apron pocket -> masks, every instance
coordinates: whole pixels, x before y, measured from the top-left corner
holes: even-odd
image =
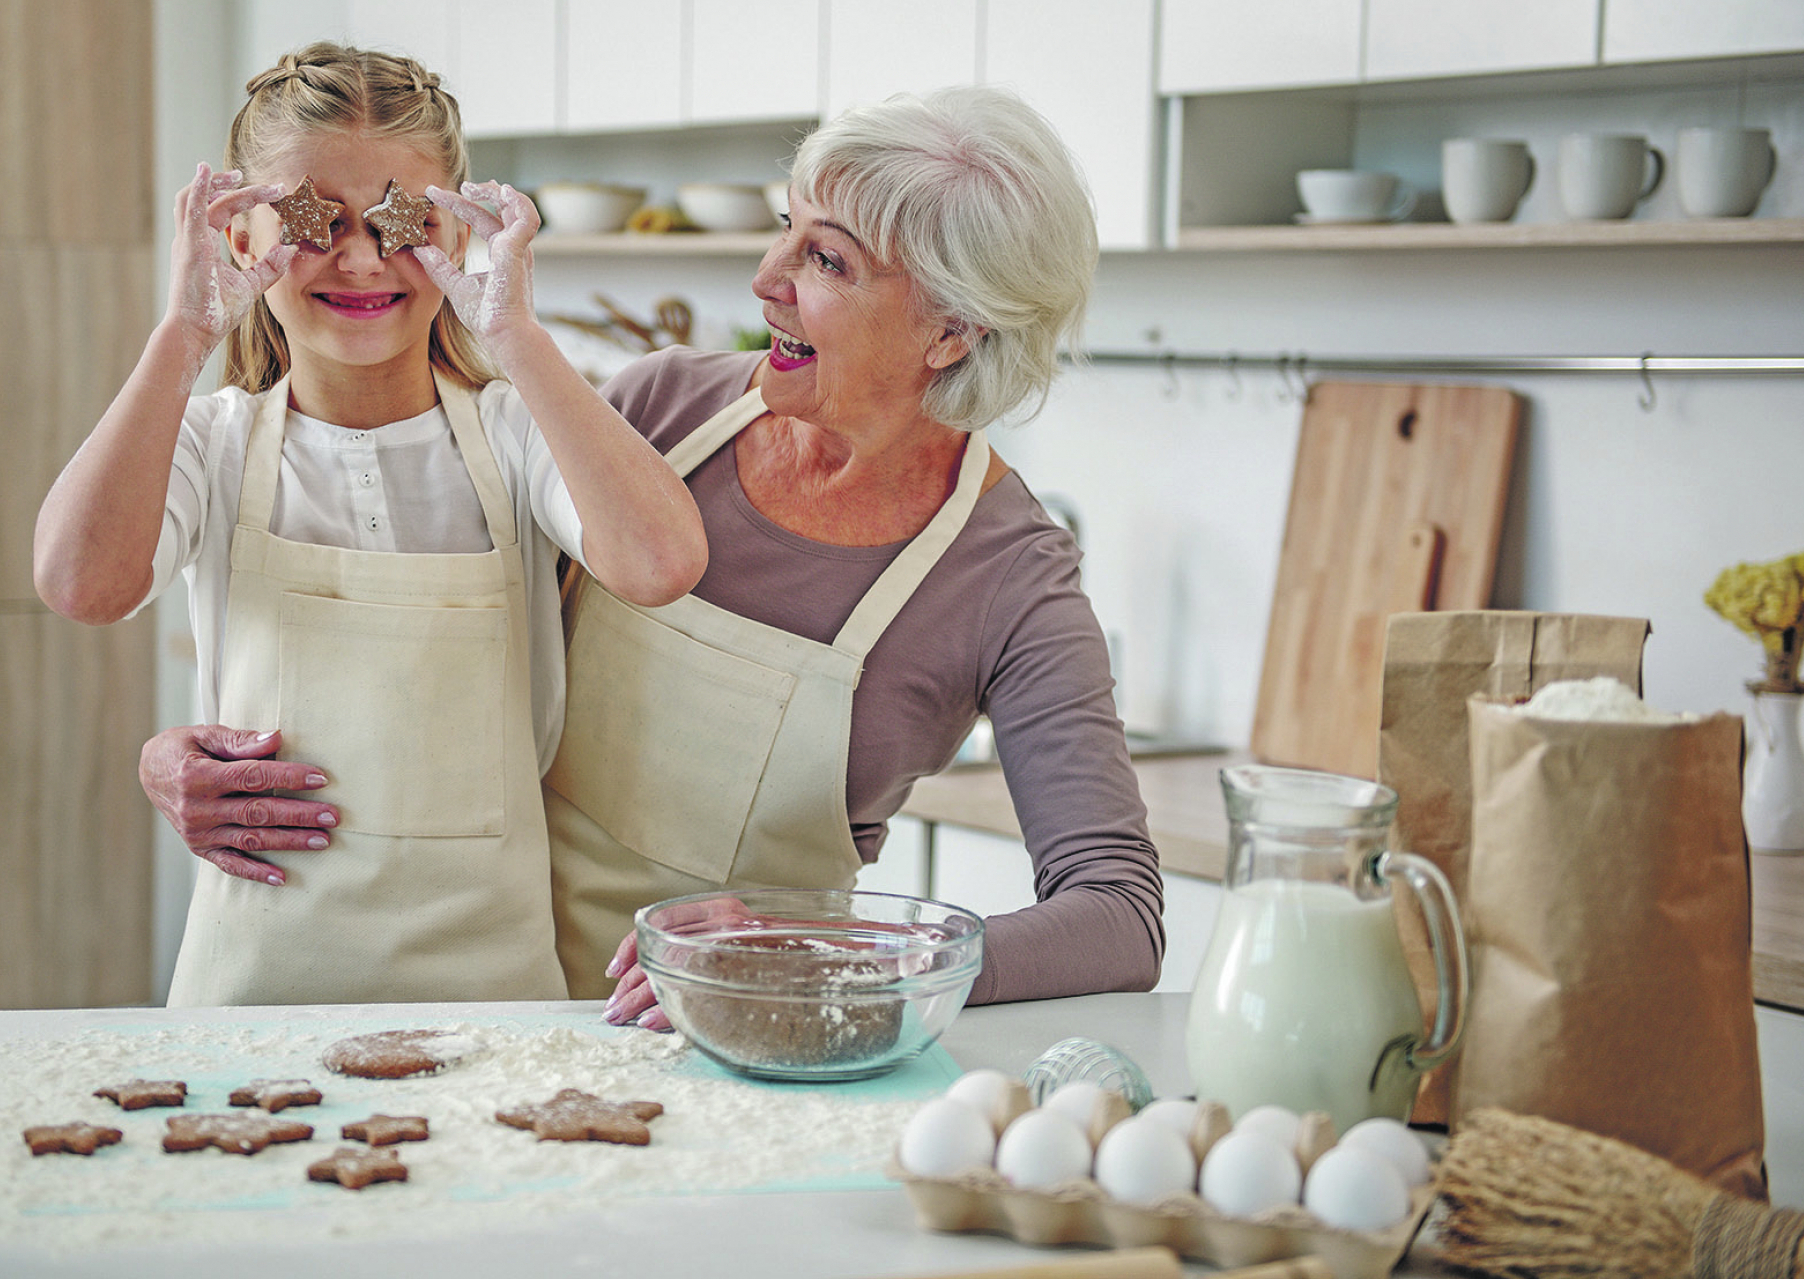
[[[653,862],[717,884],[726,882],[795,683],[795,676],[716,649],[626,605],[591,582],[581,621],[569,645],[566,719],[559,753],[545,781],[626,848]]]
[[[342,829],[381,835],[443,836],[494,835],[504,831],[506,779],[502,768],[508,613],[504,607],[416,607],[376,604],[289,593],[282,596],[278,722],[284,735],[284,756],[321,765],[330,779],[329,799],[340,807]]]

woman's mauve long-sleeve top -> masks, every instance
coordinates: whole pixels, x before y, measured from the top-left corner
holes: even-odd
[[[917,779],[945,768],[981,712],[993,722],[999,755],[1034,867],[1036,903],[986,920],[985,960],[971,1004],[1150,988],[1157,980],[1163,949],[1162,882],[1113,695],[1106,643],[1080,581],[1078,547],[1012,471],[980,497],[966,526],[869,654],[853,702],[846,798],[852,833],[863,860],[875,861],[894,815]],[[711,560],[694,593],[712,605],[827,644],[903,544],[842,548],[795,535],[758,514],[739,485],[735,451],[729,445],[703,462],[687,477],[707,531]],[[761,354],[670,349],[637,361],[603,388],[608,399],[663,453],[744,391]]]

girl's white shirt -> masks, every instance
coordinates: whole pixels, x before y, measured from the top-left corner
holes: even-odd
[[[480,505],[442,406],[418,416],[368,430],[351,430],[289,411],[270,532],[286,540],[381,552],[483,553],[493,548]],[[217,722],[221,650],[246,444],[257,400],[238,388],[189,399],[174,454],[150,590],[133,615],[167,589],[178,573],[185,574],[197,653],[202,722]],[[560,548],[581,563],[582,524],[543,437],[511,383],[495,380],[478,392],[478,415],[512,501],[523,561],[531,653],[533,717],[541,774],[556,755],[564,714],[565,666],[556,565]],[[262,730],[274,725],[233,725]]]

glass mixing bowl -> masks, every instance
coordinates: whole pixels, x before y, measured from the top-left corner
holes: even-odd
[[[635,920],[639,961],[672,1025],[710,1058],[736,1073],[759,1078],[811,1082],[868,1078],[893,1070],[931,1045],[960,1011],[981,966],[984,923],[977,915],[956,906],[916,897],[841,890],[762,890],[699,894],[671,899],[639,910]]]

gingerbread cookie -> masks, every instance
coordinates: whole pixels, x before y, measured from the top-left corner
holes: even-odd
[[[429,199],[406,192],[397,181],[391,178],[381,203],[364,211],[364,221],[377,230],[379,256],[385,257],[404,248],[423,246],[429,243],[425,221],[433,206]]]
[[[121,1084],[95,1090],[93,1096],[114,1101],[121,1109],[132,1110],[149,1107],[185,1106],[186,1084],[182,1081],[157,1081],[137,1079]]]
[[[321,1092],[304,1079],[276,1080],[258,1079],[245,1086],[233,1090],[229,1095],[229,1103],[234,1106],[254,1106],[273,1113],[291,1106],[318,1105],[322,1100]]]
[[[398,1153],[391,1150],[371,1150],[341,1146],[333,1156],[309,1164],[307,1174],[310,1181],[335,1182],[348,1189],[360,1190],[376,1181],[407,1181],[408,1169],[400,1160]]]
[[[294,192],[272,202],[272,206],[282,219],[281,244],[312,243],[324,252],[332,248],[332,225],[346,207],[341,203],[324,199],[316,194],[311,176],[304,176]]]
[[[100,1147],[119,1143],[124,1135],[120,1129],[98,1126],[78,1121],[65,1124],[27,1127],[23,1131],[23,1137],[33,1156],[55,1153],[69,1153],[88,1156]]]
[[[548,1102],[496,1112],[496,1119],[503,1124],[533,1131],[541,1141],[550,1140],[570,1141],[593,1140],[617,1144],[646,1145],[650,1143],[650,1130],[645,1122],[663,1113],[662,1104],[650,1101],[612,1103],[576,1089],[563,1089]]]
[[[397,1030],[361,1035],[338,1041],[328,1047],[323,1055],[323,1065],[336,1073],[363,1078],[399,1078],[435,1072],[460,1060],[474,1050],[475,1045],[469,1037],[444,1030]]]
[[[214,1147],[226,1152],[248,1155],[255,1154],[273,1143],[297,1142],[311,1139],[314,1130],[309,1125],[264,1115],[233,1115],[220,1114],[171,1117],[166,1121],[168,1130],[161,1143],[165,1152],[182,1152]]]
[[[365,1142],[372,1146],[382,1146],[404,1141],[425,1141],[430,1136],[427,1118],[417,1116],[398,1117],[376,1114],[366,1120],[342,1125],[341,1137]]]

